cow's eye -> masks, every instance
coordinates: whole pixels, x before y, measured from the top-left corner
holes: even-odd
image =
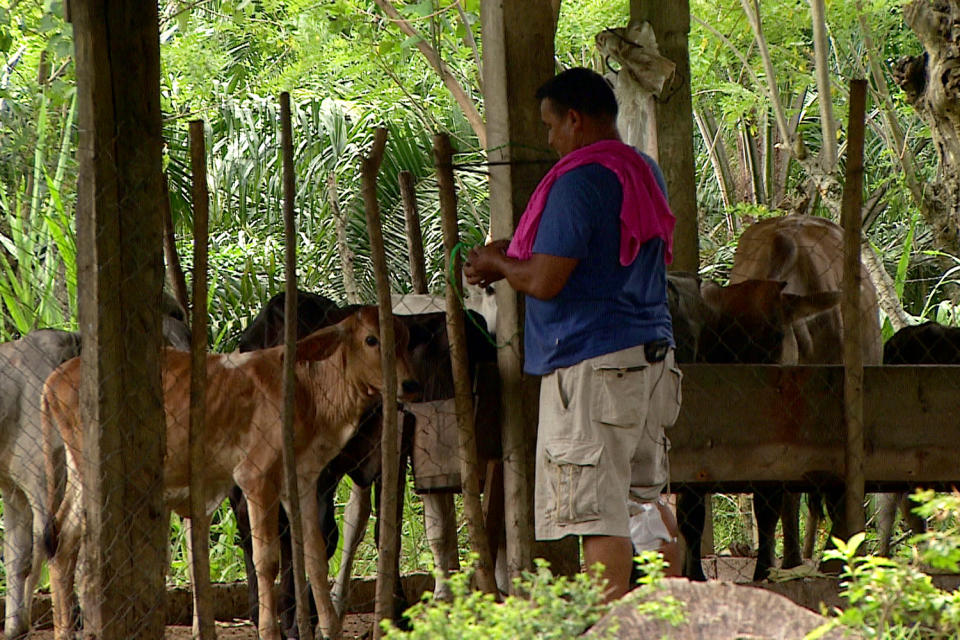
[[[379,341],[377,337],[371,335],[366,337],[365,342],[368,346],[374,347],[378,345]]]

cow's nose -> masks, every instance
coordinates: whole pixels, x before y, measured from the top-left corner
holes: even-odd
[[[413,401],[415,401],[419,399],[421,391],[421,386],[418,381],[411,379],[402,380],[401,387],[403,399]]]

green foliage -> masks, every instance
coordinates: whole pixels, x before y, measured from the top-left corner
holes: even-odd
[[[506,638],[571,638],[581,634],[599,619],[608,608],[603,604],[603,587],[599,581],[581,573],[573,578],[554,578],[544,561],[539,561],[535,572],[523,574],[516,584],[524,596],[508,596],[502,604],[497,603],[495,595],[470,590],[471,568],[450,577],[450,589],[453,594],[453,602],[446,602],[434,599],[426,593],[423,600],[406,611],[412,627],[411,631],[400,631],[387,620],[383,623],[387,638],[403,639],[460,640]]]
[[[216,511],[211,520],[209,553],[210,563],[211,582],[233,582],[245,580],[246,576],[243,558],[240,552],[236,521],[228,502],[224,501]],[[172,513],[170,530],[171,550],[171,564],[167,582],[175,585],[184,586],[190,583],[189,575],[190,571],[186,549],[186,528],[181,517]]]
[[[71,148],[76,99],[71,102],[54,155],[52,174],[48,172],[47,147],[39,143],[35,148],[30,179],[20,179],[14,189],[0,189],[0,211],[4,216],[0,236],[0,337],[7,339],[17,338],[38,327],[71,328],[75,325],[76,285],[76,249],[72,217],[68,212],[61,196],[72,166]],[[50,123],[46,116],[49,101],[41,95],[41,110],[36,130],[38,139],[46,139]]]
[[[934,522],[934,527],[927,533],[915,537],[911,542],[918,545],[918,552],[910,559],[892,559],[860,554],[866,534],[860,532],[846,542],[835,539],[836,549],[825,552],[825,558],[842,560],[845,566],[841,576],[841,595],[847,602],[847,608],[834,612],[835,619],[820,629],[820,634],[832,627],[843,626],[855,630],[867,638],[934,640],[960,637],[960,593],[938,589],[929,575],[922,570],[922,565],[956,573],[960,559],[960,493],[936,494],[931,491],[918,491],[913,498],[922,505],[916,511]],[[821,637],[815,633],[807,638]]]
[[[553,576],[544,560],[538,558],[535,571],[523,573],[514,583],[518,595],[509,596],[500,604],[493,595],[470,590],[470,583],[473,572],[471,559],[469,568],[452,576],[449,582],[453,596],[452,602],[439,601],[427,593],[422,601],[409,609],[407,615],[412,626],[410,631],[399,630],[388,621],[384,621],[385,637],[393,639],[507,640],[517,638],[550,640],[576,637],[592,626],[611,608],[603,603],[604,581],[591,574],[581,573],[571,578]],[[679,624],[683,619],[682,606],[672,598],[649,598],[638,606],[643,614],[654,616]],[[663,559],[653,552],[643,554],[640,560],[645,572],[640,590],[646,595],[654,596],[663,577]],[[610,628],[606,637],[614,637],[615,629]]]

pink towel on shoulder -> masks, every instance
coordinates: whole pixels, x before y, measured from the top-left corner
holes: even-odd
[[[649,165],[633,147],[616,140],[602,140],[576,150],[562,157],[541,180],[530,199],[507,251],[507,256],[521,260],[530,259],[542,213],[546,205],[549,193],[555,181],[569,170],[588,164],[599,164],[613,171],[620,181],[623,193],[621,213],[620,264],[626,266],[633,262],[643,244],[654,237],[661,237],[665,243],[665,264],[672,263],[672,238],[675,219]]]

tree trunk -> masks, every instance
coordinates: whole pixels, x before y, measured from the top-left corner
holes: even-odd
[[[83,452],[78,464],[83,468],[84,576],[82,599],[84,636],[107,640],[163,638],[164,569],[168,561],[169,517],[161,492],[165,429],[161,380],[161,322],[158,304],[162,291],[162,150],[160,96],[160,65],[157,5],[131,1],[75,0],[68,5],[73,26],[76,65],[78,129],[77,228],[78,309],[83,345],[80,408],[84,426]]]
[[[694,112],[695,119],[707,149],[721,196],[722,201],[725,208],[731,208],[738,200],[736,196],[733,176],[728,154],[712,111],[705,107]]]
[[[904,20],[916,33],[925,50],[924,55],[900,59],[894,73],[895,80],[904,92],[908,101],[928,125],[940,159],[940,172],[937,179],[929,183],[924,194],[924,209],[938,248],[955,255],[960,254],[960,239],[958,235],[960,220],[960,52],[956,43],[955,26],[960,20],[960,0],[915,0],[904,8]]]
[[[677,65],[675,74],[664,88],[656,106],[656,117],[658,128],[659,161],[668,187],[670,207],[678,219],[674,233],[674,269],[697,272],[699,263],[699,245],[695,166],[693,148],[693,126],[688,39],[691,16],[688,0],[673,2],[655,2],[648,0],[630,0],[631,20],[645,20],[653,26],[660,54]]]

